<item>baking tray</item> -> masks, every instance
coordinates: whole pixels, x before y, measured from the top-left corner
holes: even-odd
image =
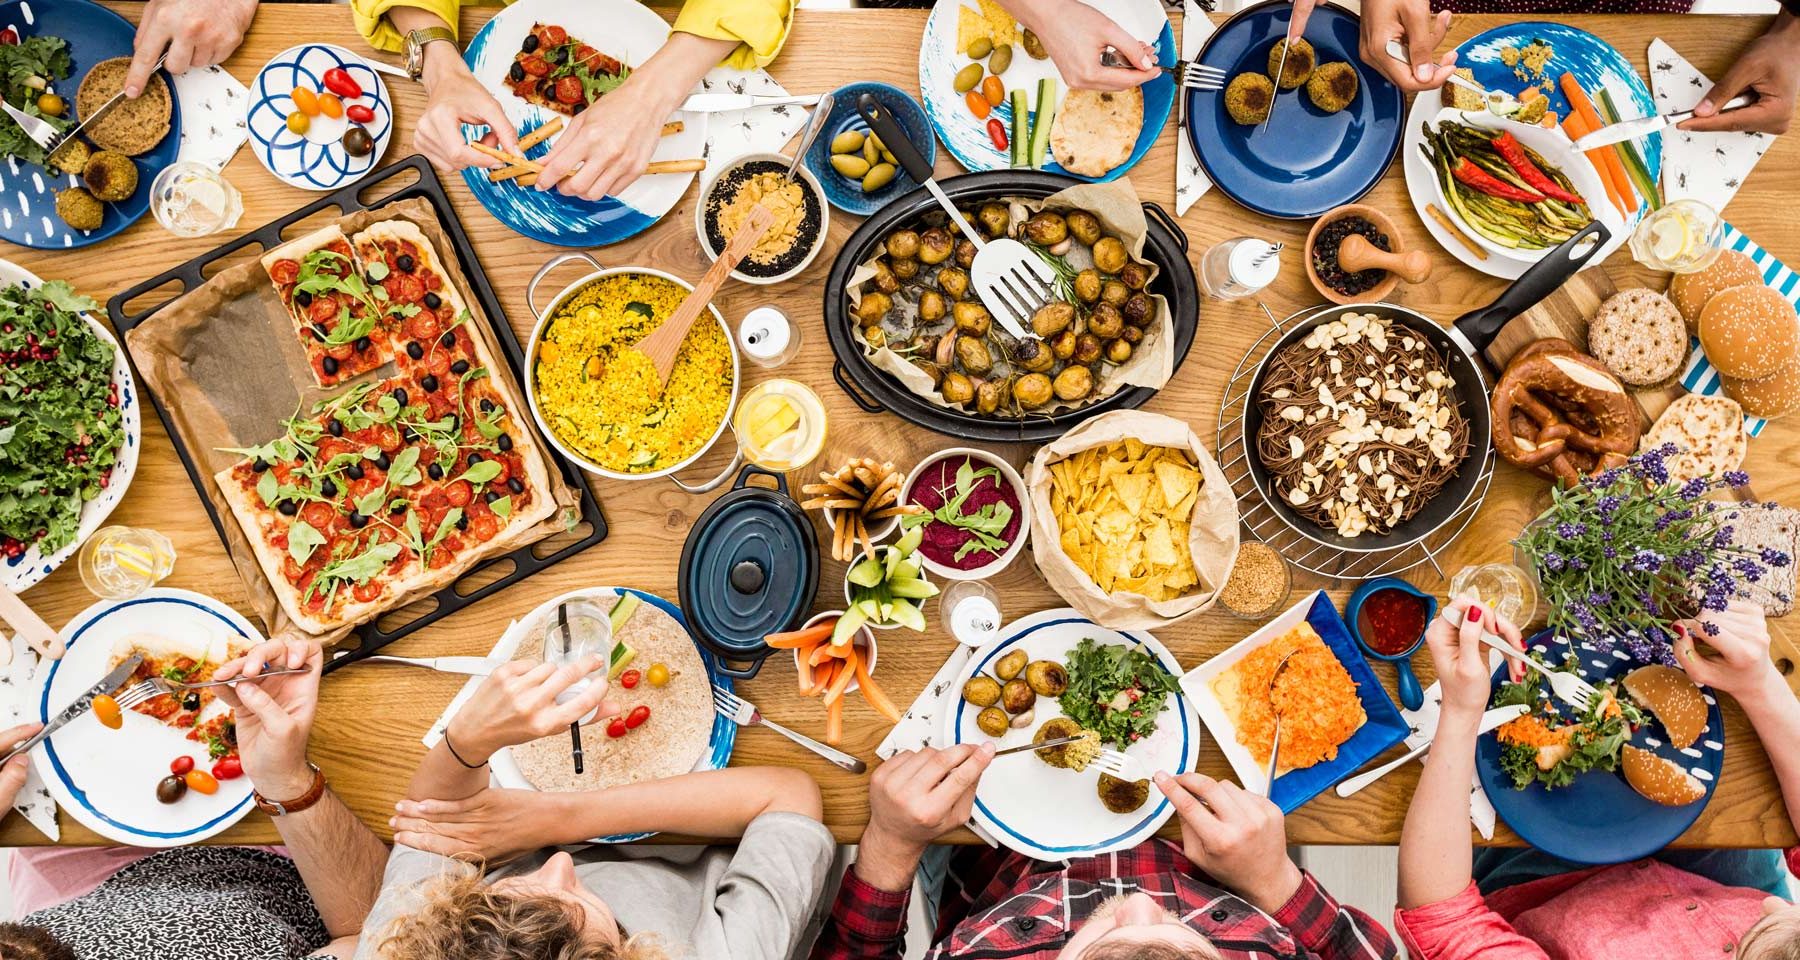
[[[254,244],[262,251],[281,245],[283,228],[333,206],[343,216],[413,198],[428,199],[492,328],[501,350],[520,383],[524,383],[524,352],[438,178],[426,158],[417,155],[374,171],[357,181],[177,267],[122,292],[107,301],[108,314],[119,338],[173,301],[205,283],[208,266]],[[540,450],[578,493],[581,518],[591,525],[590,533],[541,558],[533,554],[533,544],[490,558],[467,571],[461,578],[428,596],[436,601],[436,608],[388,631],[378,626],[381,620],[393,616],[393,610],[351,631],[355,647],[338,647],[324,669],[328,672],[366,657],[394,641],[492,595],[604,540],[609,532],[599,504],[580,469],[545,444]],[[202,491],[210,480],[189,453],[156,394],[146,391],[192,482]],[[457,585],[508,559],[514,564],[512,573],[465,593],[458,592]],[[368,202],[361,198],[368,190],[410,170],[418,179]],[[180,289],[133,313],[125,307],[135,298],[170,283],[179,283]],[[226,522],[206,495],[200,500],[223,543]]]

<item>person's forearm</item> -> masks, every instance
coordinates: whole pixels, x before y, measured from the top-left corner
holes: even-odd
[[[1469,792],[1475,764],[1475,745],[1480,715],[1447,710],[1442,716],[1404,822],[1399,855],[1398,905],[1402,908],[1411,908],[1451,898],[1466,889],[1472,874],[1472,848],[1469,832]]]
[[[674,32],[657,51],[628,77],[620,92],[630,91],[630,95],[645,98],[644,102],[651,104],[660,118],[673,112],[694,90],[703,76],[719,61],[730,54],[737,46],[737,41],[706,38],[683,32]]]
[[[711,838],[733,838],[742,835],[750,823],[766,813],[790,812],[818,819],[821,813],[816,789],[806,774],[786,768],[744,767],[691,773],[675,777],[598,790],[544,795],[547,809],[538,822],[542,835],[533,839],[543,845],[574,843],[598,836],[647,832],[672,832]]]
[[[925,849],[915,844],[889,837],[872,825],[864,833],[858,845],[856,861],[852,868],[863,881],[881,891],[898,893],[910,890]]]
[[[451,29],[451,25],[434,12],[420,7],[408,6],[395,6],[387,11],[386,16],[391,25],[402,34],[434,27]]]
[[[490,774],[486,761],[499,748],[487,748],[458,737],[454,740],[456,753],[452,753],[447,743],[449,735],[430,749],[411,779],[406,795],[408,799],[462,800],[472,796],[488,786]],[[458,760],[457,754],[475,767],[471,768]]]
[[[1060,0],[998,0],[1000,6],[1013,16],[1020,23],[1035,33],[1040,32],[1041,18],[1047,15],[1054,15],[1051,10]]]
[[[352,813],[329,788],[319,801],[305,810],[272,819],[316,906],[329,934],[335,939],[358,934],[380,889],[389,849]]]
[[[1768,755],[1777,778],[1791,823],[1800,831],[1800,703],[1778,673],[1769,669],[1759,689],[1736,697]]]

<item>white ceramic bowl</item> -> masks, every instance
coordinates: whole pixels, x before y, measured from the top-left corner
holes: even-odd
[[[852,639],[852,645],[857,648],[868,673],[872,676],[878,659],[878,648],[874,633],[865,625],[860,627]],[[805,621],[800,629],[807,629],[826,621],[834,621],[846,612],[841,610],[833,610],[820,613]],[[846,688],[846,694],[860,690],[859,681],[853,677]],[[800,650],[796,649],[794,655],[796,670],[800,668]]]
[[[942,460],[965,455],[982,464],[996,467],[1004,480],[1013,490],[1019,503],[1018,512],[1019,530],[1009,547],[994,560],[981,567],[964,570],[938,563],[921,551],[916,554],[925,570],[949,580],[973,580],[986,579],[1000,573],[1020,554],[1029,537],[1031,520],[1031,505],[1025,485],[1018,471],[1002,458],[983,450],[970,447],[954,447],[939,451],[924,459],[910,471],[901,486],[901,503],[908,503],[914,485],[929,467]]]
[[[754,276],[737,269],[731,271],[730,277],[755,285],[771,285],[791,279],[806,269],[824,247],[830,224],[830,206],[823,189],[811,171],[803,163],[795,168],[795,176],[819,207],[819,222],[816,234],[804,256],[793,266],[780,274],[768,276]],[[762,161],[777,163],[784,169],[793,158],[774,153],[749,153],[734,159],[721,168],[718,174],[704,183],[695,206],[695,225],[700,247],[710,261],[715,261],[721,251],[713,247],[706,228],[706,218],[713,191],[719,180],[734,170],[748,163]]]
[[[853,594],[855,587],[848,579],[848,570],[863,558],[863,552],[859,551],[846,569],[846,577],[844,581],[844,595],[847,608],[855,602]],[[866,627],[878,630],[893,629],[903,626],[896,622],[878,623],[868,620]],[[875,556],[879,559],[884,559],[888,552],[895,548],[890,545],[878,545],[875,549]],[[928,599],[914,601],[923,615]],[[922,568],[920,578],[929,583],[930,579]],[[913,555],[923,561],[923,556],[916,553]]]

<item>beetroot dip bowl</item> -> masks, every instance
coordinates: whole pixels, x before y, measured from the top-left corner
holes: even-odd
[[[922,506],[930,517],[923,525],[923,539],[918,552],[928,570],[950,579],[975,579],[996,573],[1010,563],[1028,535],[1029,507],[1022,480],[1011,466],[992,454],[970,448],[952,448],[929,457],[913,470],[904,487],[904,501]],[[981,536],[966,528],[936,519],[935,512],[959,496],[957,477],[965,466],[980,475],[973,480],[957,512],[971,518],[1000,502],[1010,508],[1011,515],[993,536],[1004,545],[980,544]],[[973,548],[964,550],[971,542],[978,542]]]

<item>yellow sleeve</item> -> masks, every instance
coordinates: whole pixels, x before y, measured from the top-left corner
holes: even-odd
[[[780,52],[789,31],[795,0],[687,0],[672,29],[711,39],[735,40],[740,43],[724,61],[723,65],[739,69],[749,69],[767,65]],[[359,6],[379,0],[355,0]]]
[[[377,50],[400,52],[404,50],[404,35],[394,27],[386,15],[389,10],[399,7],[412,7],[424,9],[438,15],[455,35],[458,30],[459,0],[350,0],[355,25],[359,33]]]

